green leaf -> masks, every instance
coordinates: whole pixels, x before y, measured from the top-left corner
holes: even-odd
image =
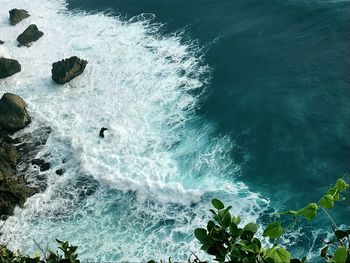
[[[289,263],[290,261],[291,256],[290,253],[283,248],[281,247],[273,247],[268,249],[267,249],[266,253],[267,257],[271,258],[272,259],[274,263]]]
[[[213,199],[212,202],[213,206],[217,209],[219,210],[224,208],[224,204],[219,200],[217,199]]]
[[[246,251],[251,252],[255,254],[259,253],[260,249],[258,245],[256,244],[251,244],[247,246],[242,248],[243,251]]]
[[[194,230],[195,237],[202,243],[207,241],[208,239],[207,230],[202,228],[198,228]]]
[[[206,243],[201,246],[201,250],[207,251],[211,246],[211,244],[210,243]]]
[[[257,224],[253,223],[248,223],[244,228],[244,230],[250,231],[254,233],[256,233],[258,228]]]
[[[235,247],[234,246],[231,250],[231,257],[235,259],[236,260],[231,260],[233,261],[237,261],[236,259],[240,257],[240,252],[239,248]]]
[[[240,216],[232,216],[231,221],[237,225],[239,225],[241,221],[241,220]]]
[[[333,196],[334,201],[338,201],[342,199],[341,198],[338,191],[337,187],[331,187],[327,192],[327,194],[329,194]]]
[[[305,207],[299,210],[298,213],[298,214],[303,215],[306,219],[311,220],[317,215],[317,213],[318,207],[316,203],[310,203]]]
[[[322,197],[319,201],[320,206],[326,209],[331,208],[335,207],[334,206],[334,199],[332,195],[328,194],[326,194],[326,195]]]
[[[339,192],[343,192],[347,189],[349,188],[349,184],[348,184],[342,179],[338,179],[335,186],[338,190]]]
[[[210,221],[208,221],[207,225],[207,229],[209,232],[214,228],[215,224],[211,219]]]
[[[333,257],[333,261],[337,263],[345,263],[347,259],[347,250],[344,246],[340,246],[335,252]]]
[[[236,238],[238,237],[242,234],[243,230],[243,229],[237,227],[237,225],[232,222],[230,224],[230,233],[232,237]]]
[[[221,256],[224,257],[225,257],[228,252],[226,248],[224,247],[219,247],[219,251]]]
[[[254,236],[254,232],[253,232],[249,230],[243,230],[243,231],[240,236],[241,240],[245,240],[249,242],[251,242],[251,240],[252,240]]]
[[[259,239],[255,238],[253,238],[251,242],[252,244],[256,244],[258,246],[259,250],[261,249],[262,245]]]
[[[264,231],[263,234],[264,237],[269,237],[273,239],[276,239],[282,234],[283,230],[282,226],[280,221],[276,221],[278,222],[274,222],[268,225]]]
[[[220,225],[224,226],[225,228],[230,226],[231,221],[231,217],[230,213],[227,209],[223,209],[218,212],[219,221]]]
[[[213,209],[209,209],[209,210],[214,216],[214,218],[217,214]]]
[[[288,210],[288,211],[276,213],[279,215],[290,215],[294,216],[298,215],[298,211],[292,210]]]

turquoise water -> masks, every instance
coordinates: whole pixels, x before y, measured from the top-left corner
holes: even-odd
[[[43,245],[53,246],[54,238],[66,239],[79,246],[83,260],[102,261],[135,261],[172,256],[173,260],[187,260],[191,251],[198,251],[199,247],[192,234],[193,229],[204,224],[209,216],[210,198],[217,197],[232,205],[234,213],[242,215],[244,221],[268,222],[265,212],[301,206],[318,198],[330,183],[349,170],[350,91],[349,86],[349,1],[289,1],[282,3],[275,1],[79,1],[68,1],[68,10],[64,1],[33,1],[25,3],[0,0],[4,10],[12,9],[14,5],[28,9],[33,15],[17,28],[8,29],[7,12],[1,12],[0,33],[6,42],[0,52],[19,59],[23,67],[22,73],[0,83],[0,89],[17,93],[28,102],[28,109],[34,118],[33,124],[24,132],[30,132],[45,124],[53,129],[46,146],[39,154],[51,161],[53,168],[45,174],[49,185],[46,191],[29,199],[24,209],[18,209],[5,225],[1,241],[10,241],[10,246],[31,252],[35,247],[32,238]],[[58,87],[49,79],[51,63],[69,55],[77,55],[88,60],[89,64],[83,75],[64,87]],[[292,249],[295,255],[307,255],[311,257],[317,253],[322,235],[314,225],[302,224],[302,228],[309,236],[302,236],[299,228],[284,239],[285,245],[302,244],[306,249]],[[45,37],[28,49],[18,49],[14,40],[17,33],[29,23],[36,23],[45,33]],[[335,219],[344,221],[350,210],[347,204],[335,212]],[[106,138],[103,142],[96,136],[101,126],[110,128]],[[53,173],[59,167],[66,171],[62,178]]]
[[[229,134],[237,146],[231,152],[232,159],[243,166],[240,178],[259,191],[277,198],[282,195],[286,198],[285,193],[293,193],[293,198],[288,205],[295,205],[312,200],[338,177],[349,171],[350,131],[350,46],[350,3],[346,1],[156,1],[149,0],[139,1],[123,1],[71,0],[68,7],[91,11],[96,10],[109,10],[124,16],[132,16],[142,13],[151,13],[156,15],[156,20],[165,24],[164,33],[184,29],[188,38],[198,40],[200,46],[205,48],[205,62],[213,69],[212,78],[208,92],[208,100],[200,104],[199,113],[217,125],[219,134]]]

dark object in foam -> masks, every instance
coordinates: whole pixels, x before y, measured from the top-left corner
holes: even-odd
[[[56,62],[52,64],[52,80],[59,84],[63,84],[82,74],[88,62],[75,56]]]

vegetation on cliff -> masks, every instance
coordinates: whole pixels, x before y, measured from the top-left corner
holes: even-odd
[[[320,252],[320,256],[324,258],[326,262],[337,263],[350,263],[350,229],[339,228],[327,211],[334,207],[334,203],[345,199],[342,195],[350,186],[342,179],[338,179],[336,182],[317,203],[311,203],[304,207],[298,210],[290,210],[276,214],[276,220],[265,227],[262,235],[270,239],[274,243],[270,246],[264,246],[261,240],[256,235],[259,228],[257,224],[250,222],[244,226],[240,226],[241,221],[239,216],[232,216],[229,211],[231,206],[225,207],[221,201],[216,199],[211,200],[215,210],[209,210],[213,215],[213,220],[209,221],[206,228],[197,228],[194,233],[196,237],[202,245],[201,249],[215,257],[215,261],[222,262],[251,262],[264,263],[307,262],[306,257],[299,259],[293,258],[290,252],[280,244],[281,237],[293,228],[301,219],[313,220],[321,210],[329,221],[334,235],[332,239],[326,242],[324,247]]]

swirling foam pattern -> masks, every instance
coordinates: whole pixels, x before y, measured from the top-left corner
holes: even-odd
[[[29,198],[23,209],[16,209],[15,214],[5,224],[1,241],[9,241],[10,247],[30,252],[35,249],[33,239],[42,246],[54,246],[54,238],[65,239],[79,246],[82,259],[95,261],[164,259],[170,256],[175,260],[186,260],[190,255],[190,249],[198,251],[198,246],[192,234],[193,229],[204,224],[207,219],[210,200],[215,195],[234,206],[234,212],[242,215],[246,221],[254,221],[267,203],[256,194],[249,192],[243,184],[237,182],[238,167],[231,161],[229,153],[234,143],[227,137],[215,137],[215,125],[208,123],[196,115],[195,110],[210,79],[210,69],[203,61],[200,50],[195,44],[184,41],[180,33],[163,36],[158,32],[161,25],[153,23],[151,15],[141,15],[128,21],[100,13],[91,14],[69,12],[64,1],[54,0],[9,1],[1,0],[0,35],[6,43],[0,47],[0,54],[17,59],[22,65],[22,72],[0,82],[1,92],[12,92],[24,97],[34,122],[23,132],[30,132],[44,123],[52,128],[48,142],[38,155],[47,158],[52,164],[51,170],[46,173],[48,185],[46,191]],[[55,85],[51,79],[51,63],[71,55],[76,55],[90,62],[83,74],[64,86]],[[46,34],[29,48],[17,48],[16,38],[30,23],[34,23]],[[17,7],[27,9],[32,16],[14,27],[8,26],[8,10]],[[98,137],[99,129],[104,126],[109,129],[104,140]],[[57,176],[54,171],[62,167],[65,171],[64,176]]]

